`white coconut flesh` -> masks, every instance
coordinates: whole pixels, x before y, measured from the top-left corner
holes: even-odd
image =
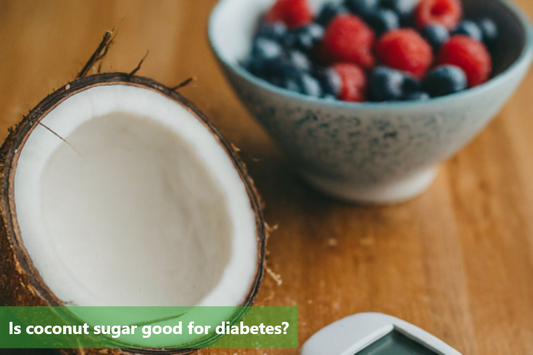
[[[182,105],[151,90],[132,86],[116,84],[91,88],[71,96],[46,115],[41,122],[66,140],[68,145],[40,124],[35,128],[22,148],[15,175],[15,199],[17,219],[22,239],[34,265],[51,291],[67,305],[88,306],[238,306],[246,298],[255,277],[257,253],[255,216],[244,184],[231,159],[211,132]]]

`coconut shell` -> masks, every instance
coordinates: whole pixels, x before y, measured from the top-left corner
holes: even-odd
[[[0,303],[6,306],[64,306],[63,302],[50,290],[35,267],[23,243],[17,219],[14,196],[14,176],[22,148],[34,129],[44,117],[62,102],[77,93],[97,86],[121,84],[135,86],[155,91],[175,101],[184,107],[210,131],[230,157],[244,184],[256,219],[257,246],[258,254],[255,277],[246,297],[240,306],[251,306],[256,297],[263,274],[265,259],[266,231],[259,196],[244,164],[233,147],[207,117],[191,102],[180,94],[150,79],[123,73],[107,73],[94,75],[76,80],[52,93],[36,106],[19,124],[9,129],[9,134],[0,151],[0,271]],[[171,350],[84,349],[60,349],[61,354],[107,354],[111,355],[128,354],[186,354],[196,351],[187,349]]]

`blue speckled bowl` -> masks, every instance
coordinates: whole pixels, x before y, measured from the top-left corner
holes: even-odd
[[[504,0],[466,0],[464,3],[466,14],[487,15],[499,23],[502,33],[495,62],[495,77],[487,83],[461,93],[424,102],[376,103],[349,103],[325,101],[290,92],[271,85],[251,75],[238,65],[250,50],[253,30],[260,16],[275,0],[221,0],[212,13],[209,23],[209,37],[213,50],[233,87],[244,104],[269,132],[285,149],[305,179],[321,191],[344,200],[366,203],[392,203],[412,198],[426,189],[435,178],[438,164],[453,155],[474,137],[500,110],[525,76],[533,57],[533,31],[528,21],[518,8]],[[316,9],[327,0],[310,0]]]

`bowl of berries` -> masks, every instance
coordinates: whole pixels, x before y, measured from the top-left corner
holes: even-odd
[[[322,192],[341,200],[375,204],[400,202],[414,197],[429,187],[436,175],[438,166],[468,143],[500,110],[526,75],[533,58],[533,33],[530,23],[516,6],[504,0],[221,0],[212,12],[208,32],[213,51],[237,95],[248,109],[282,146],[303,178]]]

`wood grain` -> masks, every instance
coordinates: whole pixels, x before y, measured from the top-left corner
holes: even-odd
[[[267,275],[261,288],[257,304],[300,307],[300,343],[326,325],[350,314],[367,311],[385,312],[413,323],[436,335],[467,355],[531,354],[533,347],[533,128],[531,96],[533,92],[533,73],[529,74],[523,85],[489,127],[460,153],[442,166],[438,179],[428,192],[413,201],[393,207],[356,207],[336,202],[316,193],[295,176],[284,156],[238,101],[220,72],[207,44],[206,21],[216,0],[159,0],[89,1],[14,0],[0,2],[0,77],[1,137],[48,93],[74,78],[96,46],[105,30],[117,28],[118,37],[102,67],[103,71],[131,71],[149,49],[149,54],[139,74],[172,86],[193,75],[198,78],[195,84],[181,91],[212,119],[230,141],[240,148],[266,204],[266,218],[271,225],[280,224],[269,240],[269,266],[284,282],[279,286]],[[202,350],[200,354],[297,354],[297,350]],[[526,13],[533,15],[533,3],[529,0],[516,0]],[[2,354],[46,354],[46,351],[1,351]]]

